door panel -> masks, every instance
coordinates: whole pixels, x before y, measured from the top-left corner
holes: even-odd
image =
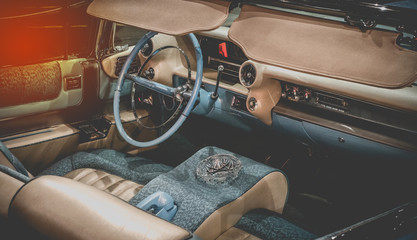
[[[52,62],[16,67],[11,67],[0,70],[0,108],[14,106],[29,103],[50,100],[52,100],[58,97],[61,90],[61,70],[57,61]]]
[[[107,114],[102,117],[111,124],[105,132],[105,137],[96,139],[96,138],[87,141],[83,141],[83,131],[76,126],[91,124],[95,121],[85,121],[80,123],[68,124],[62,124],[55,126],[34,131],[29,131],[24,133],[7,136],[0,139],[10,150],[24,165],[30,173],[36,175],[48,167],[55,162],[78,151],[90,151],[97,149],[109,148],[126,152],[137,149],[129,144],[122,138],[117,130],[113,114]],[[127,133],[134,138],[143,141],[149,141],[157,136],[155,131],[141,131],[144,129],[136,124],[136,120],[130,111],[123,111],[121,114],[122,123]],[[140,117],[148,114],[145,110],[137,113]],[[149,124],[146,122],[149,118],[145,118],[145,124]],[[143,147],[142,151],[148,149]]]
[[[24,66],[5,68],[0,71],[0,118],[16,117],[20,116],[55,110],[63,109],[81,104],[83,93],[83,69],[81,63],[86,59],[74,59],[72,60],[65,60]]]
[[[9,136],[1,139],[1,140],[32,174],[36,175],[49,166],[56,160],[69,155],[76,151],[78,140],[78,130],[68,125],[60,125],[45,129]]]
[[[56,125],[81,121],[96,118],[101,115],[104,107],[103,102],[98,99],[99,68],[98,64],[95,60],[85,61],[82,59],[75,59],[77,60],[60,61],[61,75],[64,80],[73,77],[81,78],[82,89],[73,89],[65,91],[65,86],[61,86],[61,92],[58,98],[53,100],[26,104],[10,107],[0,108],[0,137],[5,137],[35,130],[48,128]]]
[[[15,16],[11,11],[7,21],[0,19],[0,29],[10,30],[6,36],[10,46],[0,46],[3,57],[0,61],[0,139],[25,166],[29,171],[36,175],[55,162],[78,151],[90,151],[101,148],[111,148],[125,152],[133,150],[140,151],[126,143],[118,132],[114,122],[112,103],[117,78],[107,75],[102,69],[100,56],[112,47],[109,41],[102,40],[100,36],[109,40],[113,39],[111,29],[107,29],[105,23],[88,16],[85,11],[90,1],[73,0],[63,1],[46,0],[41,2],[27,1],[33,5],[28,11],[43,10],[35,15],[26,17]],[[122,113],[124,126],[128,134],[143,141],[147,141],[157,133],[154,131],[148,132],[137,126],[136,122],[130,110],[122,108],[127,114]],[[94,129],[94,122],[98,119],[104,119],[110,124],[104,135],[96,138],[88,138],[85,129],[89,130]],[[128,99],[131,91],[131,83],[126,83],[121,94],[125,97],[123,105],[130,106]],[[43,9],[49,6],[56,6],[54,13],[44,14]],[[118,55],[127,57],[128,51]],[[118,56],[112,56],[111,60],[117,60]],[[43,21],[33,21],[39,18]],[[38,41],[29,41],[36,38]],[[87,126],[84,130],[81,126]]]

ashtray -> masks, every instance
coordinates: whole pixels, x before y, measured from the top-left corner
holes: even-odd
[[[196,169],[196,174],[199,179],[209,184],[223,184],[231,181],[235,179],[238,175],[241,169],[241,161],[233,155],[221,154],[216,154],[218,155],[213,155],[199,162]]]

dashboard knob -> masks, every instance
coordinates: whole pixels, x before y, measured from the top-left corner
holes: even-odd
[[[296,95],[293,97],[293,99],[296,103],[297,102],[300,100],[300,96]]]
[[[255,110],[257,106],[257,102],[256,98],[252,97],[251,97],[248,102],[248,107],[250,111],[255,111]]]
[[[153,68],[151,66],[149,69],[144,71],[145,78],[148,78],[146,79],[152,80],[154,77],[155,76],[155,72]]]
[[[306,101],[310,101],[311,97],[312,99],[312,94],[311,90],[307,89],[305,89],[304,94],[304,100]]]
[[[151,40],[150,40],[142,47],[141,52],[144,57],[148,57],[152,54],[153,50],[153,44]]]

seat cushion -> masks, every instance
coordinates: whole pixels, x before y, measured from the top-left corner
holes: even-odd
[[[178,210],[171,222],[186,229],[205,239],[213,239],[235,224],[243,214],[251,209],[263,207],[281,213],[287,196],[287,181],[285,175],[278,170],[255,161],[243,156],[213,146],[209,146],[202,149],[168,173],[160,175],[144,186],[144,188],[134,197],[130,201],[131,205],[136,205],[154,192],[159,191],[165,192],[171,195],[178,207]],[[243,166],[237,178],[232,181],[217,185],[208,184],[200,180],[196,173],[196,167],[205,159],[216,154],[225,155],[230,155],[238,158]],[[261,194],[251,194],[252,198],[254,204],[244,204],[243,195],[255,188],[263,191],[254,191]],[[224,211],[220,213],[217,210],[224,207],[230,209],[229,214],[223,215]],[[264,179],[270,176],[277,181],[270,182]],[[231,214],[234,221],[228,221]],[[247,206],[251,207],[242,212]],[[254,187],[258,184],[262,186]],[[236,217],[236,213],[241,214]]]
[[[150,214],[93,187],[63,177],[51,176],[42,176],[36,178],[23,186],[15,196],[12,201],[9,208],[9,220],[18,226],[17,231],[13,233],[14,239],[50,239],[71,240],[77,239],[82,240],[98,239],[103,240],[123,239],[124,240],[151,239],[158,240],[165,239],[180,240],[192,238],[192,233]],[[27,235],[22,238],[20,234]],[[37,237],[36,233],[42,235]]]
[[[66,177],[85,184],[92,186],[109,193],[127,202],[140,191],[143,187],[143,185],[136,183],[132,181],[126,180],[118,176],[101,171],[96,169],[88,168],[82,168],[70,172],[64,176]]]

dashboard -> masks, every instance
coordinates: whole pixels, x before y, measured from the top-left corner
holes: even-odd
[[[278,69],[273,69],[274,67],[257,64],[246,64],[242,67],[243,62],[248,61],[241,49],[230,42],[208,37],[202,37],[202,47],[206,57],[209,68],[217,69],[216,64],[224,64],[225,69],[230,68],[230,72],[234,73],[233,77],[227,76],[221,81],[235,83],[239,81],[245,87],[252,85],[256,75],[256,68],[260,69],[261,73],[279,82],[282,90],[280,100],[272,110],[273,113],[304,121],[313,122],[340,131],[350,133],[376,141],[388,143],[397,147],[413,150],[417,144],[416,138],[417,130],[416,124],[417,116],[414,108],[404,109],[405,105],[401,105],[401,100],[409,102],[417,94],[415,85],[407,87],[405,91],[401,89],[384,89],[362,85],[363,86],[351,86],[350,88],[358,87],[368,89],[368,93],[359,96],[359,91],[351,91],[335,86],[319,86],[319,81],[308,84],[300,84],[290,79],[285,81],[280,79]],[[227,53],[231,56],[230,60],[219,53],[227,46]],[[302,79],[296,80],[305,82],[315,80],[312,76],[306,76]],[[242,109],[250,112],[254,110],[253,104],[248,102],[247,109]],[[374,98],[378,98],[383,101],[379,104],[369,101]],[[210,59],[220,59],[220,60],[210,64]],[[397,99],[393,99],[396,94],[401,95]],[[358,85],[353,83],[344,83],[348,85]],[[240,75],[237,69],[239,63]],[[390,97],[394,102],[389,102]],[[277,70],[276,75],[273,71]]]
[[[219,99],[210,113],[203,113],[208,117],[248,130],[261,126],[290,136],[306,144],[339,148],[364,154],[377,155],[383,157],[416,159],[417,152],[417,88],[415,84],[402,88],[393,89],[371,86],[293,70],[254,61],[249,59],[241,48],[229,40],[228,35],[229,27],[222,26],[212,31],[197,33],[204,57],[204,88],[208,91],[213,91],[216,81],[219,64],[223,67],[219,88]],[[172,76],[187,78],[186,64],[178,52],[168,51],[154,58],[150,64],[155,72],[154,80],[172,86]],[[192,46],[185,37],[176,37],[159,34],[152,39],[148,48],[139,53],[138,62],[145,62],[147,55],[143,52],[150,52],[149,47],[154,50],[165,45],[173,45],[183,49],[188,56],[194,55]],[[128,54],[128,51],[108,58],[104,60],[113,64],[103,64],[105,73],[113,77],[123,61],[120,57]],[[191,62],[192,68],[196,65],[192,57]]]
[[[211,34],[207,31],[201,39],[201,44],[208,68],[215,70],[218,64],[222,64],[229,73],[222,79],[222,83],[231,84],[239,83],[248,89],[248,94],[243,98],[235,97],[230,105],[236,109],[247,112],[261,120],[266,124],[297,138],[303,142],[325,144],[334,146],[347,145],[352,142],[363,144],[359,139],[364,139],[384,145],[412,152],[417,150],[417,108],[417,88],[415,84],[405,88],[395,89],[381,88],[343,81],[338,82],[342,84],[329,84],[332,79],[299,72],[294,75],[288,70],[248,60],[242,50],[234,44],[223,39],[207,37]],[[279,95],[270,113],[267,108],[261,110],[268,113],[260,114],[256,112],[259,105],[258,101],[266,101],[252,96],[254,91],[269,92],[262,95],[269,95],[271,86],[263,86],[253,89],[254,84],[260,78],[264,81],[274,81],[280,83],[275,93]],[[316,129],[312,130],[309,124],[320,126],[319,135],[336,133],[335,137],[326,140],[313,138]],[[272,122],[267,122],[268,114],[271,114]],[[246,101],[246,106],[242,106],[242,101]],[[212,35],[218,36],[220,30]],[[292,122],[282,121],[283,118]],[[344,137],[340,137],[344,134],[348,135]]]

